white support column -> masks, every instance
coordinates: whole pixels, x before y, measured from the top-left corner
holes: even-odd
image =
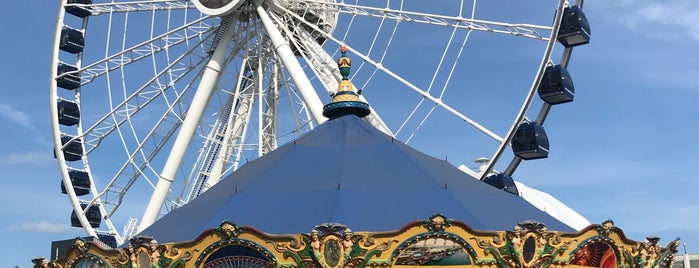
[[[224,64],[229,42],[232,38],[235,31],[235,22],[238,17],[234,17],[229,20],[222,20],[230,23],[227,25],[222,25],[226,30],[216,47],[211,58],[207,64],[194,97],[185,117],[167,160],[164,166],[157,184],[142,218],[139,227],[139,232],[151,225],[156,220],[159,215],[177,171],[182,162],[186,149],[189,145],[216,86],[225,64]]]
[[[238,110],[236,107],[240,101],[243,89],[244,81],[248,79],[245,75],[245,71],[240,71],[236,82],[236,86],[233,95],[229,96],[229,100],[227,102],[232,106],[227,117],[228,119],[226,123],[226,129],[223,134],[220,151],[217,156],[209,175],[206,180],[201,192],[203,192],[219,182],[223,175],[226,165],[225,163],[229,161],[231,156],[231,143],[237,143],[239,132],[234,130],[238,129],[233,122],[237,122],[238,118],[236,114]],[[239,70],[245,70],[248,63],[248,59],[244,59]]]
[[[254,83],[242,94],[240,104],[237,110],[236,117],[234,124],[236,142],[230,143],[235,153],[235,159],[232,165],[232,170],[237,170],[240,164],[246,141],[249,125],[252,114],[252,107],[254,104],[255,94],[255,85],[259,82],[255,79]]]
[[[261,157],[263,153],[262,151],[264,134],[263,131],[263,124],[264,120],[263,109],[264,104],[263,101],[264,89],[263,91],[264,77],[264,70],[262,67],[262,63],[263,57],[258,53],[258,62],[256,80],[258,81],[257,85],[257,97],[258,119],[257,117],[258,123],[258,146],[257,151],[258,157]]]
[[[264,113],[265,115],[263,122],[264,123],[263,138],[263,155],[277,148],[277,110],[279,94],[279,71],[280,66],[275,58],[269,60],[272,65],[271,68],[271,81],[265,97],[266,109]]]
[[[323,105],[312,85],[295,56],[288,43],[274,24],[272,20],[261,5],[257,3],[256,10],[272,42],[276,52],[282,63],[283,63],[302,96],[305,104],[317,124],[319,124],[327,120],[322,114],[322,109]]]

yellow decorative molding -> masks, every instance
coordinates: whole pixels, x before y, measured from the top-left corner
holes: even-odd
[[[408,268],[418,266],[433,267],[442,266],[510,268],[557,267],[581,268],[586,267],[615,268],[670,268],[679,242],[674,240],[664,247],[659,246],[658,237],[651,237],[642,242],[627,239],[621,230],[613,225],[612,221],[592,225],[578,232],[561,232],[547,229],[544,224],[532,221],[525,221],[513,224],[513,230],[489,231],[475,230],[463,223],[436,214],[426,220],[413,222],[395,231],[383,232],[352,231],[348,226],[330,223],[317,226],[308,233],[278,235],[265,233],[252,227],[239,226],[231,222],[224,222],[220,226],[207,230],[191,241],[170,241],[160,244],[153,238],[135,238],[126,248],[104,249],[101,244],[78,239],[72,249],[61,259],[51,263],[39,262],[34,267],[72,267],[81,262],[88,262],[96,267],[118,267],[141,268],[147,265],[153,267],[198,267],[231,261],[246,263],[251,267],[290,268],[348,268],[385,267]]]

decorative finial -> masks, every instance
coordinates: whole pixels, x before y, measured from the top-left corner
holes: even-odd
[[[344,44],[340,50],[342,54],[342,55],[338,60],[338,65],[340,72],[342,76],[342,80],[349,80],[349,76],[351,67],[351,60],[350,58],[346,56],[347,48]]]
[[[347,48],[344,44],[340,49],[342,56],[338,60],[338,67],[340,71],[342,78],[339,84],[337,93],[333,94],[333,102],[340,101],[354,101],[359,100],[358,96],[359,94],[354,91],[352,84],[349,80],[349,76],[351,69],[351,59],[346,56]],[[349,94],[341,92],[352,92]],[[343,95],[349,95],[347,96],[341,96]]]
[[[366,117],[370,112],[368,104],[359,100],[359,95],[362,91],[356,92],[354,91],[352,83],[349,79],[349,75],[351,70],[351,59],[346,54],[347,48],[344,44],[340,50],[342,55],[338,60],[338,68],[342,77],[340,83],[339,83],[337,92],[331,94],[332,102],[324,106],[323,111],[323,115],[331,119],[350,114],[353,114],[359,117]]]

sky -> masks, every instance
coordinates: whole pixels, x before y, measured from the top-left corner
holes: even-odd
[[[641,240],[650,235],[660,236],[662,245],[679,236],[689,252],[699,252],[699,166],[698,145],[696,138],[699,134],[699,66],[696,62],[695,50],[699,45],[699,2],[672,0],[631,0],[601,1],[587,0],[584,10],[592,26],[591,44],[575,49],[570,68],[576,85],[576,100],[571,104],[554,110],[546,121],[549,137],[556,137],[555,154],[543,161],[525,162],[515,174],[528,185],[551,194],[596,224],[611,218],[630,239]],[[8,1],[1,12],[0,25],[5,25],[0,46],[0,80],[4,89],[0,92],[0,145],[0,169],[4,177],[0,181],[0,203],[5,204],[0,211],[0,267],[30,266],[32,257],[49,255],[51,241],[74,238],[83,234],[82,230],[69,227],[70,208],[66,197],[59,192],[58,169],[52,154],[48,89],[51,48],[57,5],[54,1]]]

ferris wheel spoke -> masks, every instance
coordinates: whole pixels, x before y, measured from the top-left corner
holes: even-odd
[[[402,132],[404,128],[412,118],[417,112],[420,107],[424,104],[426,100],[425,98],[421,98],[406,117],[397,129],[395,133],[397,135]]]
[[[274,10],[281,10],[285,13],[293,13],[302,17],[304,21],[299,21],[288,15],[283,15],[285,23],[300,26],[296,28],[303,28],[306,23],[311,22],[319,26],[328,35],[333,29],[327,25],[337,24],[337,13],[327,11],[334,10],[338,8],[334,4],[322,1],[303,2],[295,1],[286,2],[284,6],[276,6]],[[388,52],[397,28],[401,21],[395,20],[394,25],[386,43],[383,47],[376,46],[379,36],[383,38],[382,29],[387,20],[387,17],[382,17],[376,29],[366,54],[371,56],[374,50],[382,51],[379,62],[382,62]],[[353,13],[344,35],[341,39],[345,41],[355,20],[359,15]],[[361,62],[359,66],[355,67],[355,73],[359,72],[366,66],[366,62]],[[377,70],[375,68],[372,74],[364,83],[360,88],[365,88]],[[308,30],[302,29],[294,29],[295,35],[297,30],[304,30],[314,38],[318,38],[319,34],[310,34]],[[321,50],[307,50],[307,54],[312,54],[318,51],[323,51]],[[336,86],[327,89],[330,93],[335,90]],[[386,8],[390,7],[390,1],[386,1]],[[402,10],[403,3],[401,0],[399,10]],[[338,75],[336,79],[339,79],[339,71],[333,70]],[[328,62],[335,61],[331,57]],[[329,17],[327,13],[331,14]]]
[[[388,38],[385,45],[380,51],[383,51],[381,55],[376,62],[383,62],[386,56],[390,50],[390,47],[394,39],[396,31],[397,31],[398,27],[401,23],[401,21],[396,20],[393,26],[391,33]],[[374,68],[369,76],[365,81],[359,88],[367,88],[368,84],[372,81],[379,69]],[[378,37],[379,37],[378,30],[377,33],[374,37],[370,46],[370,50],[366,54],[371,56],[371,52],[376,46],[375,44]],[[357,74],[367,63],[363,61],[357,69]],[[384,19],[382,19],[381,25],[383,25]]]
[[[90,83],[99,77],[116,70],[125,68],[127,65],[152,57],[156,54],[180,45],[185,45],[192,40],[201,39],[197,42],[199,46],[209,39],[215,27],[204,23],[208,18],[202,17],[191,22],[133,46],[121,50],[117,53],[107,56],[102,59],[86,65],[75,71],[64,73],[56,78],[79,73],[81,78],[81,86]],[[195,50],[196,46],[190,45],[190,53]],[[184,64],[183,69],[189,67]]]
[[[193,52],[191,50],[183,54],[177,59],[163,70],[137,89],[123,100],[121,103],[117,104],[108,112],[84,131],[86,151],[86,154],[89,154],[98,147],[102,140],[108,136],[121,125],[125,123],[150,103],[161,97],[167,90],[172,89],[175,84],[185,77],[192,71],[196,69],[192,67],[203,64],[205,58],[199,58],[198,61],[192,63],[192,66],[183,70],[172,70],[176,67]],[[171,78],[170,83],[159,86],[157,84],[158,79],[167,75]],[[192,87],[186,86],[183,91],[189,90]],[[183,95],[181,92],[176,95]],[[178,74],[173,75],[174,71]]]
[[[330,6],[337,9],[341,13],[378,18],[385,18],[398,21],[426,24],[438,26],[455,27],[463,29],[495,33],[526,37],[544,41],[548,41],[549,33],[552,27],[540,25],[520,23],[507,23],[484,20],[472,19],[456,16],[439,15],[426,13],[415,12],[392,9],[388,7],[382,7],[366,6],[355,4],[350,4],[342,2],[338,3],[331,3],[320,0],[288,0],[289,5],[305,5],[316,4]]]
[[[322,47],[310,33],[302,28],[305,26],[302,22],[298,21],[287,15],[279,16],[273,13],[269,15],[274,20],[277,25],[288,25],[288,27],[281,27],[281,30],[296,49],[298,54],[308,63],[311,70],[323,85],[327,93],[331,94],[338,85],[339,70],[333,70],[330,68],[323,68],[320,66],[331,64],[335,60],[328,55]]]
[[[218,113],[220,115],[214,123],[210,133],[205,141],[204,150],[201,150],[196,162],[198,166],[194,168],[192,173],[187,180],[191,181],[188,195],[184,197],[183,202],[188,202],[216,183],[213,178],[218,178],[227,165],[230,161],[230,143],[235,143],[235,140],[239,138],[239,125],[234,125],[233,121],[235,117],[236,107],[240,102],[240,95],[241,87],[247,87],[249,78],[244,76],[245,72],[240,71],[238,77],[235,90],[230,94]],[[244,70],[247,65],[247,60],[243,60],[240,70]],[[193,171],[198,170],[196,174]]]
[[[171,198],[169,201],[178,206],[188,202],[209,187],[209,180],[212,178],[217,178],[216,183],[222,175],[222,170],[229,166],[230,156],[227,152],[229,147],[227,144],[229,140],[231,131],[230,132],[231,121],[235,116],[236,106],[240,99],[240,86],[245,87],[249,79],[247,76],[243,81],[240,76],[246,73],[247,60],[244,60],[239,72],[239,78],[234,90],[221,90],[226,100],[221,106],[217,112],[218,116],[212,126],[210,132],[203,141],[203,145],[200,150],[200,154],[186,179],[179,195],[175,198]],[[238,54],[244,47],[237,45],[232,48],[230,54],[225,61],[224,66],[230,66],[232,62]],[[242,31],[244,27],[239,27],[234,36],[233,43],[237,43],[248,42],[234,38],[238,36],[243,36]]]
[[[257,157],[276,148],[276,91],[275,78],[277,74],[272,70],[268,70],[269,66],[278,66],[272,55],[272,50],[270,42],[260,31],[251,31],[247,33],[249,44],[254,39],[254,45],[248,49],[243,59],[233,93],[228,98],[227,103],[230,103],[230,111],[224,111],[231,114],[225,125],[219,127],[226,132],[219,133],[223,141],[218,143],[224,147],[225,152],[220,152],[216,149],[218,157],[208,156],[214,160],[213,167],[199,172],[206,175],[206,179],[202,190],[206,190],[218,182],[222,177],[226,170],[236,170],[246,145],[247,134],[252,121],[258,122]],[[251,121],[255,104],[257,108],[258,119]],[[231,164],[230,159],[235,155],[235,161]],[[261,27],[256,22],[254,27]]]
[[[261,153],[264,154],[270,152],[278,147],[278,135],[277,137],[278,129],[278,109],[277,109],[279,102],[279,73],[281,73],[281,64],[275,60],[270,64],[272,64],[270,76],[271,80],[264,98],[265,102],[265,113],[264,111],[265,120],[263,120],[262,135],[262,142],[261,140],[262,147]]]
[[[122,202],[125,195],[140,176],[147,180],[149,185],[154,188],[154,184],[147,176],[149,169],[151,174],[158,174],[149,164],[165,146],[182,122],[180,118],[184,115],[173,114],[174,106],[170,106],[154,125],[147,135],[138,142],[138,146],[132,150],[127,159],[113,177],[102,192],[99,193],[96,198],[104,196],[107,204],[114,206],[108,213],[108,217],[114,214]],[[178,105],[182,103],[184,94],[180,94],[174,103]],[[113,193],[117,197],[110,197]],[[191,84],[186,87],[191,89]]]
[[[336,91],[341,78],[337,63],[317,41],[315,36],[302,27],[303,22],[293,19],[293,16],[285,15],[280,18],[273,13],[271,17],[280,25],[292,23],[290,24],[296,27],[287,27],[282,29],[299,51],[299,53],[309,65],[311,70],[323,85],[327,92],[331,94]],[[375,127],[389,135],[393,136],[391,131],[382,120],[378,113],[370,106],[371,113],[364,118]],[[317,29],[324,32],[320,35],[330,36],[331,35],[321,29]],[[366,98],[360,94],[360,100],[366,102]],[[291,10],[282,9],[286,12],[292,12]],[[293,33],[289,28],[294,28]]]
[[[232,155],[234,155],[235,159],[233,163],[233,171],[239,167],[245,148],[248,135],[247,134],[249,130],[254,100],[254,90],[256,85],[255,80],[241,92],[240,101],[235,113],[235,119],[233,123],[233,138],[228,145],[233,149]],[[214,182],[208,183],[208,187],[213,186]]]
[[[393,20],[387,17],[381,17],[374,35],[371,40],[369,47],[366,53],[368,55],[372,55],[373,52],[377,50],[380,51],[381,55],[377,61],[382,63],[383,61],[390,50],[390,47],[394,39],[397,30],[402,21],[400,20]],[[384,24],[388,24],[387,20],[393,22],[393,26],[386,42],[384,46],[380,47],[376,44],[380,37],[383,37],[382,31]],[[371,73],[364,83],[360,88],[366,88],[369,83],[378,71],[378,69],[373,69]],[[356,69],[355,74],[360,72],[368,64],[363,61]],[[397,11],[402,11],[403,7],[403,1],[400,1]],[[386,1],[386,8],[390,8],[390,1]],[[351,17],[366,16],[355,13]]]
[[[441,99],[432,95],[427,91],[417,86],[394,72],[379,62],[378,62],[367,55],[355,49],[351,45],[347,44],[346,45],[348,50],[356,55],[360,58],[409,88],[455,116],[464,121],[498,142],[503,142],[503,138],[490,130],[484,127],[477,122],[450,106]],[[346,44],[344,43],[333,36],[323,31],[315,25],[307,22],[297,14],[290,12],[286,13],[298,20],[305,22],[306,26],[318,32],[329,40],[333,41],[337,44]]]
[[[237,15],[234,14],[235,17],[229,20],[229,25],[222,26],[225,32],[213,52],[199,81],[199,84],[187,111],[187,115],[184,120],[161,172],[160,177],[142,218],[139,230],[143,230],[154,222],[160,214],[163,204],[167,200],[167,196],[173,181],[185,155],[188,145],[192,139],[209,102],[211,96],[225,68],[226,55],[228,51],[228,45],[233,39],[235,32],[235,28],[233,24],[237,19]]]
[[[234,109],[230,111],[232,115],[230,119],[224,135],[224,141],[221,143],[224,151],[220,152],[212,170],[206,177],[200,176],[202,185],[200,190],[196,194],[187,198],[190,200],[200,193],[206,190],[216,184],[226,172],[237,169],[247,145],[246,142],[248,130],[250,129],[251,121],[256,95],[256,83],[251,74],[240,81],[246,81],[243,86],[236,90],[236,95],[234,104]]]
[[[280,136],[284,136],[295,133],[303,133],[308,130],[312,129],[314,127],[312,119],[306,107],[303,103],[301,96],[299,96],[298,91],[295,90],[294,85],[290,83],[291,79],[287,77],[284,72],[279,72],[279,79],[281,86],[285,89],[285,93],[290,109],[292,118],[295,128],[289,133],[284,133]]]
[[[181,124],[181,120],[170,119],[166,116],[162,116],[147,136],[143,140],[133,152],[105,188],[97,197],[104,195],[107,203],[113,207],[108,213],[108,217],[114,214],[122,203],[125,195],[135,183],[138,178],[142,177],[147,181],[151,188],[155,188],[153,181],[149,179],[147,174],[157,174],[149,164],[157,155],[175,133]],[[164,128],[164,132],[157,131]],[[111,198],[110,194],[117,195]],[[150,169],[150,173],[146,172]],[[125,183],[120,182],[125,181]]]
[[[259,40],[252,49],[254,57],[249,61],[250,74],[253,79],[252,84],[249,90],[250,102],[252,105],[257,104],[256,118],[257,126],[257,157],[262,155],[271,150],[276,149],[276,142],[270,142],[269,137],[276,138],[276,124],[270,122],[276,120],[276,107],[269,107],[277,101],[269,98],[276,98],[278,95],[276,91],[277,87],[274,83],[276,83],[278,57],[274,57],[272,40],[269,35],[264,35],[263,31],[255,31],[256,39]],[[256,112],[250,109],[245,115],[247,121],[250,122],[252,114]],[[257,23],[258,27],[263,28],[263,24]],[[241,138],[241,144],[246,143]]]
[[[67,4],[68,7],[80,7],[89,10],[93,15],[97,15],[107,13],[117,13],[162,10],[172,10],[189,9],[196,10],[194,5],[190,1],[174,0],[147,0],[145,1],[112,2],[108,3],[90,4]]]
[[[183,191],[179,199],[187,202],[218,182],[223,174],[229,170],[236,170],[243,150],[250,119],[252,106],[254,102],[256,80],[254,76],[254,71],[260,69],[262,64],[266,64],[269,53],[260,53],[270,50],[268,42],[260,35],[259,31],[253,31],[260,26],[253,22],[247,22],[245,27],[238,27],[238,32],[234,37],[233,43],[236,44],[226,65],[228,67],[235,56],[242,52],[242,63],[237,74],[233,90],[229,90],[225,102],[219,112],[219,116],[213,126],[207,138],[196,163],[197,167],[193,169],[188,179],[191,183],[186,198]],[[254,43],[251,48],[244,45]],[[232,162],[230,160],[234,155],[236,160]],[[253,40],[262,40],[261,42]]]
[[[448,75],[444,80],[444,82],[439,94],[438,99],[442,99],[448,87],[463,51],[472,31],[469,29],[463,39],[456,55],[452,62]],[[445,60],[447,53],[450,49],[450,45],[454,42],[453,38],[458,28],[455,27],[452,32],[449,40],[444,50],[426,92],[430,92],[440,72]],[[406,143],[409,142],[432,114],[437,106],[438,105],[433,105],[423,117],[419,124],[415,127],[406,140]],[[408,117],[406,118],[401,126],[402,129],[419,108],[423,102],[422,98],[414,108]],[[475,0],[474,2],[472,14],[475,14]]]
[[[233,121],[227,132],[230,137],[228,141],[227,147],[232,148],[232,151],[228,157],[228,161],[234,155],[235,159],[232,164],[232,169],[237,170],[246,142],[247,133],[251,116],[251,112],[254,95],[255,82],[251,74],[250,74],[244,78],[249,82],[237,89],[239,96],[235,107]],[[205,186],[209,187],[213,186],[214,182],[212,181]]]
[[[256,7],[256,12],[266,31],[275,49],[276,54],[279,58],[286,68],[301,94],[306,105],[316,122],[321,123],[327,120],[322,114],[322,109],[323,105],[309,80],[294,55],[290,47],[270,17],[267,10],[266,10],[258,3]]]
[[[196,172],[193,170],[190,180],[194,180],[188,195],[184,200],[187,202],[215,184],[220,180],[225,171],[232,164],[237,168],[237,163],[230,163],[231,156],[236,155],[236,159],[240,159],[240,153],[245,143],[246,134],[252,114],[252,109],[257,97],[259,106],[259,97],[262,93],[254,91],[262,85],[260,78],[265,76],[259,73],[267,68],[269,53],[259,53],[269,47],[258,42],[257,46],[251,50],[258,50],[254,59],[244,58],[242,62],[235,87],[218,113],[220,114],[207,137],[202,152],[198,158]],[[261,140],[259,144],[265,144]]]
[[[259,62],[258,73],[258,96],[257,100],[258,104],[258,157],[263,155],[277,148],[277,133],[278,129],[277,124],[278,116],[278,112],[277,108],[279,95],[278,76],[281,64],[275,59],[271,53],[261,53],[263,60]]]
[[[109,215],[115,213],[129,189],[139,177],[145,177],[151,187],[155,187],[154,183],[146,177],[146,169],[150,169],[150,174],[156,174],[160,171],[153,170],[149,163],[159,154],[161,150],[174,134],[181,124],[184,116],[184,112],[175,112],[175,107],[182,106],[184,101],[185,92],[193,87],[193,81],[190,82],[184,86],[185,90],[177,94],[177,98],[167,107],[169,107],[146,136],[142,139],[124,164],[101,194],[108,195],[111,193],[117,194],[117,198],[111,198],[108,200],[117,200],[112,203],[115,207],[110,211]],[[144,108],[154,98],[151,98],[144,102],[139,102]],[[194,76],[201,77],[204,68],[200,68],[199,73]],[[170,202],[178,204],[175,200]],[[126,183],[119,183],[124,180]],[[130,172],[125,172],[128,170],[133,170]],[[179,81],[173,81],[173,84]]]

